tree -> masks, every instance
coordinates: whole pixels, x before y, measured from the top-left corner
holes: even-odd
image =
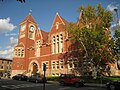
[[[116,29],[118,30],[115,30],[115,36],[114,34],[115,40],[115,45],[117,54],[118,53],[120,49],[120,29]]]
[[[114,50],[117,57],[118,63],[117,62],[118,66],[117,64],[119,71],[120,69],[120,29],[119,27],[116,31],[115,29],[114,42]]]
[[[24,2],[25,4],[25,0],[16,0],[22,3]]]
[[[101,4],[98,4],[96,7],[89,5],[86,8],[82,6],[79,9],[79,10],[82,14],[81,13],[81,17],[76,25],[76,23],[71,23],[65,27],[68,32],[70,37],[69,39],[71,43],[70,48],[69,46],[68,52],[65,53],[62,58],[64,58],[65,62],[68,62],[68,60],[72,55],[72,58],[77,58],[77,59],[79,63],[81,73],[88,73],[92,74],[95,70],[96,72],[101,74],[101,72],[104,73],[106,66],[109,63],[114,63],[116,57],[115,56],[114,49],[113,51],[114,44],[109,28],[111,24],[112,20],[112,16],[111,12],[108,11],[103,8]]]
[[[24,2],[25,4],[25,0],[15,0],[20,2],[23,3]],[[3,2],[5,0],[0,0]]]

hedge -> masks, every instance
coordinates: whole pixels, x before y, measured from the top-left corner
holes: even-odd
[[[80,78],[84,80],[86,84],[87,83],[104,83],[104,84],[110,81],[116,80],[120,80],[120,76],[99,76],[95,79],[92,78],[94,77],[88,76],[81,76]],[[59,79],[59,77],[57,76],[51,76],[47,77],[47,80],[50,81],[58,81]]]

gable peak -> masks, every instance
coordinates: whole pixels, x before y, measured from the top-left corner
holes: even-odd
[[[58,11],[57,10],[56,15],[59,15]]]
[[[31,10],[28,15],[26,17],[22,22],[22,23],[26,21],[30,21],[36,24],[37,24],[33,17],[31,13]]]
[[[83,10],[80,11],[79,20],[82,18]]]

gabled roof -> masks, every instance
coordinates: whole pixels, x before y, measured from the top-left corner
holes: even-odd
[[[37,24],[32,15],[33,14],[30,14],[26,16],[26,17],[21,23],[28,21],[30,21]]]
[[[52,25],[50,30],[50,34],[57,31],[55,30],[54,26],[56,25],[56,22],[59,22],[59,24],[66,25],[69,23],[59,15],[57,11],[56,14],[56,16],[55,17]]]
[[[82,14],[83,14],[81,10],[77,23],[76,21],[76,23],[77,25],[81,23]]]
[[[21,44],[19,44],[15,47],[24,47],[24,45],[20,43]]]
[[[68,23],[68,22],[60,16],[60,17],[66,26]]]
[[[36,33],[36,39],[38,39],[38,38],[42,40],[42,43],[48,43],[48,35],[49,33],[42,30],[38,29]]]
[[[42,30],[41,29],[41,33],[44,39],[47,39],[48,37],[48,32],[46,32]]]
[[[11,61],[12,63],[12,59],[2,58],[0,58],[0,60],[7,61]]]
[[[53,24],[54,24],[56,19],[59,18],[61,21],[63,25],[67,24],[68,22],[60,16],[58,12],[56,12],[56,16],[55,16]]]
[[[44,44],[48,43],[48,35],[49,33],[42,30],[41,29],[41,33],[43,38],[43,44]]]

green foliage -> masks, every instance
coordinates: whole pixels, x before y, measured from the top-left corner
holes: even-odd
[[[50,76],[46,78],[48,79],[46,80],[51,81],[58,81],[59,77],[57,76]]]
[[[115,44],[120,48],[120,27],[119,29],[115,31],[115,36],[116,40]]]
[[[82,79],[85,80],[86,83],[100,83],[98,84],[102,83],[105,84],[110,81],[119,80],[120,80],[120,76],[108,76],[110,77],[106,76],[101,76],[103,77],[99,76],[95,79],[91,78],[93,77],[87,76],[83,76]]]
[[[82,79],[85,80],[85,83],[101,83],[101,82],[105,84],[110,81],[116,80],[120,80],[120,76],[108,76],[110,77],[106,76],[101,76],[103,77],[99,76],[95,79],[92,78],[94,77],[88,76],[81,76]],[[50,81],[58,81],[59,79],[59,77],[57,76],[51,76],[47,77],[47,80]]]
[[[82,13],[82,19],[81,17],[82,22],[84,25],[88,25],[90,24],[95,27],[94,28],[98,27],[97,28],[98,30],[99,26],[101,28],[109,28],[111,24],[112,18],[113,20],[112,13],[104,9],[101,4],[98,4],[97,7],[94,7],[90,5],[89,6],[85,8],[86,7],[81,6],[79,9]]]
[[[97,7],[91,6],[90,5],[87,7],[86,8],[82,6],[78,9],[81,11],[82,15],[80,19],[80,23],[76,25],[75,23],[71,23],[65,27],[68,32],[70,36],[71,45],[69,49],[69,51],[73,51],[66,54],[70,54],[68,55],[65,54],[66,61],[72,53],[73,54],[75,54],[71,56],[75,57],[73,58],[78,58],[79,61],[80,59],[80,63],[86,61],[91,63],[91,66],[89,67],[95,67],[95,71],[100,71],[100,72],[105,70],[105,67],[107,63],[114,63],[116,57],[113,49],[114,45],[114,42],[111,35],[109,28],[111,24],[112,20],[112,16],[111,12],[108,11],[103,8],[101,4],[98,4]],[[79,50],[76,53],[75,51],[75,50]],[[78,55],[74,55],[77,54],[80,54]],[[74,51],[74,53],[72,52]],[[83,66],[85,66],[84,64]],[[84,57],[86,58],[83,58]]]

